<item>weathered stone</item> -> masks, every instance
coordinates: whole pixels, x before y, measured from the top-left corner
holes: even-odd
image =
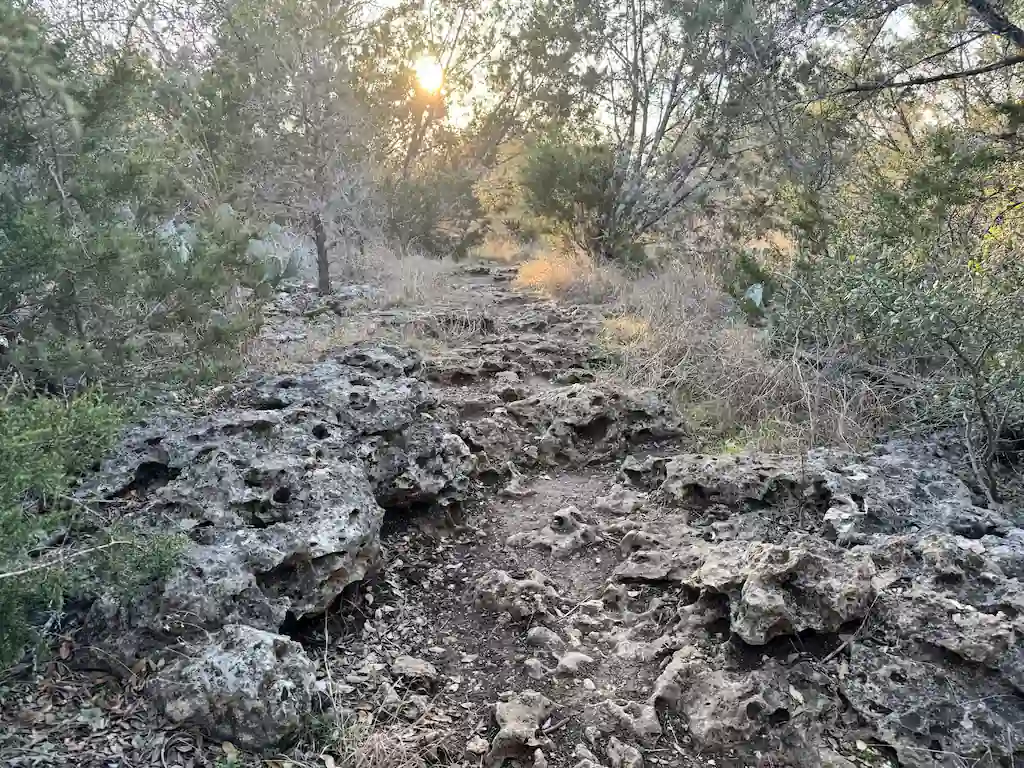
[[[179,649],[178,659],[162,670],[149,684],[149,691],[157,705],[172,723],[197,725],[214,739],[230,741],[240,747],[257,750],[281,745],[298,734],[311,710],[316,680],[316,669],[299,644],[285,637],[241,625],[227,625],[196,649]]]
[[[561,598],[543,574],[535,570],[530,570],[521,578],[514,578],[503,570],[491,570],[477,580],[475,591],[476,604],[488,610],[509,613],[514,620],[521,620],[536,616],[542,617],[552,615],[552,610]]]
[[[644,762],[640,752],[634,746],[622,743],[617,737],[613,736],[609,739],[606,751],[608,757],[612,768],[643,768]]]
[[[652,704],[677,709],[688,718],[690,734],[701,748],[716,749],[757,743],[775,751],[793,750],[794,762],[802,762],[804,757],[800,751],[816,743],[823,727],[838,711],[830,681],[806,663],[787,670],[771,660],[758,669],[747,673],[725,670],[690,645],[677,651],[656,682],[651,699]]]
[[[726,595],[730,599],[730,627],[746,642],[761,646],[776,636],[811,630],[829,632],[838,630],[843,624],[863,617],[875,596],[875,568],[869,556],[838,549],[818,537],[794,535],[783,544],[736,542],[707,543],[699,539],[678,539],[670,550],[643,550],[636,552],[615,571],[619,580],[676,581],[695,589]]]
[[[881,740],[893,747],[901,764],[913,768],[931,768],[944,764],[941,755],[954,755],[965,761],[992,759],[1012,764],[1024,758],[1024,707],[1020,703],[1020,694],[991,676],[980,676],[967,670],[961,675],[954,670],[895,656],[880,649],[854,643],[850,653],[850,673],[842,682],[843,695],[871,726]]]
[[[551,464],[584,464],[611,458],[633,442],[662,439],[680,434],[680,429],[664,402],[653,392],[621,392],[589,385],[576,384],[544,392],[529,399],[507,404],[507,409],[521,424],[528,425],[541,433],[538,445],[542,459]]]
[[[644,496],[620,484],[615,484],[605,496],[598,497],[595,501],[595,507],[597,511],[621,517],[636,513],[643,505],[645,500]]]
[[[596,528],[578,508],[570,506],[556,512],[549,523],[539,530],[523,532],[511,536],[506,540],[507,547],[526,546],[550,554],[555,557],[564,558],[580,551],[598,540]]]
[[[403,655],[396,658],[391,666],[391,673],[393,677],[404,681],[408,684],[414,684],[428,689],[432,688],[438,679],[438,673],[433,664],[410,656]]]
[[[580,673],[580,667],[594,664],[594,658],[579,652],[571,651],[564,654],[559,658],[556,670],[556,675],[569,676],[574,676]]]
[[[154,636],[183,635],[239,622],[276,632],[288,615],[300,620],[323,613],[347,585],[362,579],[377,558],[383,505],[392,508],[444,506],[465,496],[474,466],[468,447],[449,428],[456,416],[438,403],[426,384],[411,376],[420,366],[414,352],[367,343],[351,347],[297,375],[258,377],[233,387],[225,396],[232,406],[200,420],[172,414],[130,429],[98,473],[81,486],[81,496],[115,501],[130,494],[136,502],[125,512],[125,521],[141,533],[186,534],[191,540],[172,574],[130,605],[101,601],[92,626],[125,635],[140,627]]]
[[[492,740],[490,749],[484,759],[485,764],[493,768],[500,768],[506,759],[533,753],[531,752],[544,744],[537,738],[537,731],[554,709],[553,703],[542,694],[532,691],[527,691],[510,696],[507,701],[499,701],[495,706],[495,717],[499,730]]]
[[[531,646],[545,649],[556,654],[565,648],[565,642],[559,635],[549,628],[542,626],[536,626],[529,629],[526,636],[526,643]]]

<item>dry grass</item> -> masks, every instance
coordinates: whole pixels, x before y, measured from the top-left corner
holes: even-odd
[[[366,283],[381,288],[379,306],[419,305],[441,296],[447,291],[455,264],[447,259],[431,258],[419,252],[412,252],[402,256],[393,249],[381,243],[367,243],[361,252],[354,250],[332,259],[331,270],[335,280],[342,283]]]
[[[602,303],[617,293],[624,281],[615,270],[597,265],[587,256],[555,243],[549,242],[535,246],[529,259],[520,266],[516,282],[518,287],[540,293],[547,296],[591,303]]]
[[[820,444],[854,445],[877,429],[882,409],[871,387],[811,366],[799,356],[770,354],[766,333],[746,324],[710,277],[698,270],[676,260],[657,273],[622,285],[610,302],[611,313],[599,339],[617,362],[610,375],[636,386],[672,389],[677,394],[695,428],[716,448],[726,442],[769,450],[797,450]]]
[[[245,345],[242,356],[246,368],[251,371],[272,371],[276,373],[296,373],[321,360],[331,352],[375,337],[375,325],[348,323],[342,324],[337,316],[331,314],[322,322],[305,326],[302,331],[284,341],[278,334],[256,337]]]
[[[508,236],[492,232],[488,234],[483,243],[473,249],[472,255],[476,258],[486,261],[494,261],[508,264],[516,262],[522,259],[527,250],[521,243]]]

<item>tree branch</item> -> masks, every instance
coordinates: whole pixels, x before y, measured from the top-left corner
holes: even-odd
[[[965,0],[965,4],[976,14],[978,18],[988,26],[994,34],[1005,38],[1020,49],[1024,51],[1024,30],[1009,20],[1001,10],[995,7],[991,0]]]
[[[1024,62],[1024,54],[1009,57],[985,66],[970,69],[930,76],[925,76],[903,80],[894,80],[855,84],[831,94],[833,96],[851,93],[868,92],[905,87],[910,87],[963,78],[970,77],[1014,66]]]
[[[132,542],[121,540],[116,540],[103,545],[97,546],[78,551],[67,555],[62,555],[56,558],[18,570],[0,573],[0,581],[11,578],[20,577],[38,571],[50,568],[92,553],[108,549],[117,546],[126,545]]]

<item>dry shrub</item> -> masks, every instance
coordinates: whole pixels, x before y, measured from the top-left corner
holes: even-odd
[[[600,339],[618,363],[611,374],[635,386],[669,388],[680,396],[693,423],[712,443],[737,438],[758,448],[793,450],[820,444],[854,445],[876,429],[880,409],[874,393],[866,383],[845,379],[829,370],[812,365],[798,355],[771,355],[766,335],[738,318],[730,299],[702,271],[675,260],[658,272],[622,285],[612,304],[611,317],[606,321]]]
[[[472,256],[487,261],[494,261],[504,263],[512,263],[521,259],[526,251],[525,247],[511,237],[492,232],[487,235],[483,243],[473,249]]]
[[[455,267],[454,262],[446,259],[432,258],[419,251],[410,251],[403,256],[381,242],[368,242],[360,249],[349,249],[347,253],[332,260],[331,268],[334,279],[342,283],[367,283],[382,288],[380,303],[385,306],[416,305],[441,296],[446,292],[451,274]]]
[[[535,245],[532,256],[519,267],[515,285],[553,297],[561,297],[571,300],[597,303],[605,301],[617,291],[622,280],[612,268],[599,266],[589,257],[577,251],[547,243]]]
[[[369,324],[348,323],[343,325],[338,318],[331,313],[324,321],[307,325],[301,332],[278,334],[262,335],[250,341],[243,347],[242,356],[245,367],[249,372],[268,371],[276,373],[296,373],[305,370],[309,365],[321,361],[331,352],[375,337],[376,326]]]

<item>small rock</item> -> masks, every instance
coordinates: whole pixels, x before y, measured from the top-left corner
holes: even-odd
[[[565,648],[565,641],[552,630],[546,627],[540,626],[535,626],[528,631],[526,637],[526,643],[531,646],[547,649],[553,653],[557,653]]]
[[[583,680],[582,684],[585,689],[589,691],[593,691],[596,690],[596,686],[593,680],[589,678]]]
[[[474,735],[469,741],[466,746],[465,751],[470,754],[480,756],[486,754],[490,747],[487,741],[479,735]]]
[[[538,680],[543,680],[551,671],[543,665],[541,661],[535,658],[529,658],[524,663],[524,668],[527,674],[531,679]]]
[[[556,669],[556,674],[561,675],[572,676],[578,674],[581,665],[589,665],[594,663],[594,659],[582,653],[571,651],[564,654],[559,660]]]
[[[547,760],[543,752],[540,748],[534,750],[533,761],[533,768],[547,768],[548,764]]]
[[[624,744],[616,737],[612,735],[606,748],[606,752],[611,763],[612,768],[643,768],[643,760],[641,755],[637,749],[633,746]]]
[[[438,673],[433,664],[410,656],[398,656],[391,665],[391,674],[396,678],[431,686],[438,680]]]

